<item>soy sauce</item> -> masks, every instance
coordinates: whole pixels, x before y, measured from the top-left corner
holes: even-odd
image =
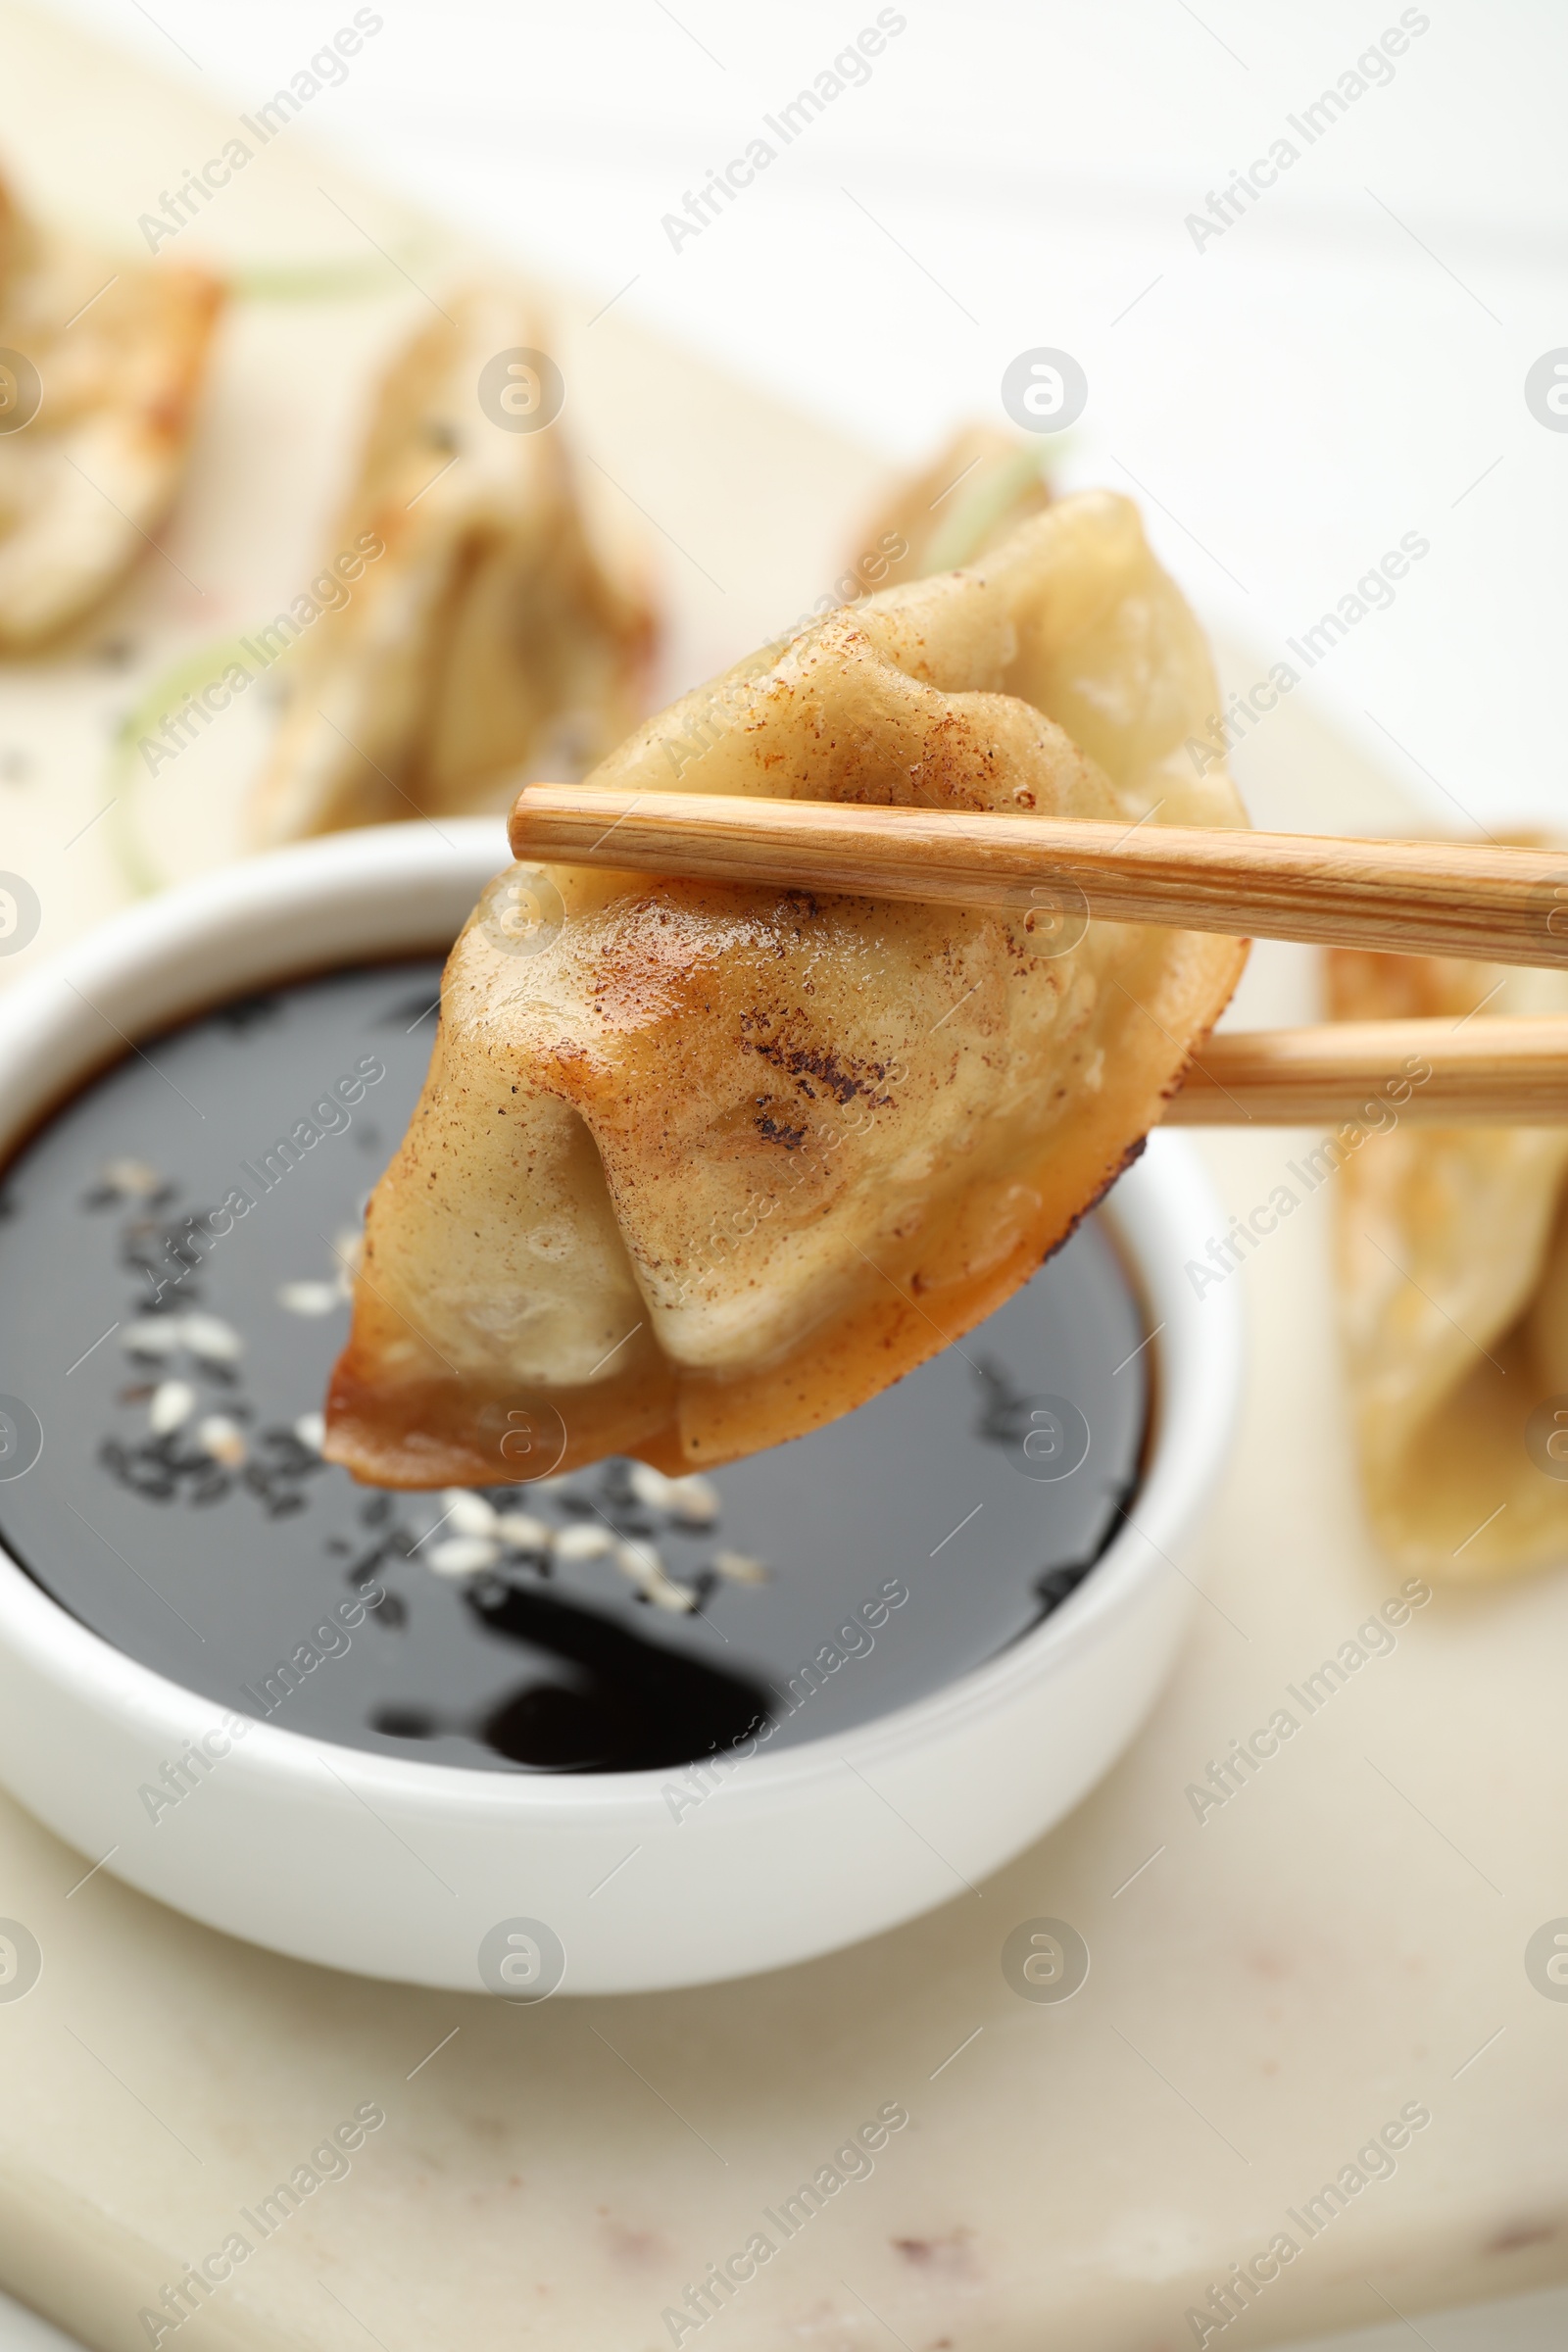
[[[318,1416],[328,1371],[348,1330],[348,1274],[365,1201],[404,1131],[428,1064],[441,966],[421,959],[349,969],[230,1004],[141,1048],[88,1087],[24,1148],[0,1186],[0,1543],[58,1603],[122,1652],[222,1707],[351,1747],[502,1772],[662,1771],[765,1736],[768,1752],[838,1735],[940,1689],[1018,1642],[1088,1575],[1130,1506],[1145,1442],[1151,1371],[1141,1313],[1105,1228],[1094,1218],[989,1322],[839,1424],[719,1471],[677,1499],[629,1462],[466,1497],[368,1491],[320,1459]]]

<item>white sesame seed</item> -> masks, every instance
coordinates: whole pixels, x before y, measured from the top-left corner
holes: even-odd
[[[638,1587],[654,1605],[674,1613],[688,1613],[696,1604],[695,1591],[670,1580],[656,1548],[649,1544],[621,1541],[614,1545],[615,1563]]]
[[[710,1482],[695,1473],[673,1479],[651,1465],[635,1460],[629,1465],[628,1484],[635,1498],[647,1508],[658,1510],[691,1527],[710,1526],[718,1517],[720,1506],[718,1494]]]
[[[497,1516],[494,1508],[483,1495],[466,1489],[447,1490],[440,1497],[445,1507],[444,1522],[459,1537],[494,1539]]]
[[[118,1157],[105,1162],[100,1173],[100,1181],[106,1188],[126,1199],[148,1198],[159,1190],[162,1180],[157,1172],[146,1163],[131,1157]]]
[[[555,1535],[553,1546],[556,1556],[563,1561],[587,1561],[606,1556],[614,1549],[614,1544],[608,1532],[601,1527],[586,1523],[566,1527]]]
[[[689,1613],[695,1608],[697,1596],[692,1589],[666,1578],[662,1578],[658,1583],[647,1587],[648,1597],[652,1604],[670,1613]]]
[[[344,1294],[338,1283],[322,1281],[296,1281],[283,1285],[277,1292],[277,1301],[285,1310],[298,1316],[315,1317],[328,1313],[341,1304]]]
[[[546,1523],[527,1513],[511,1512],[498,1515],[495,1524],[496,1532],[506,1544],[516,1549],[537,1552],[548,1552],[552,1547],[552,1532]]]
[[[757,1586],[768,1581],[771,1572],[763,1562],[748,1554],[726,1549],[714,1554],[713,1566],[722,1577],[738,1583]]]
[[[188,1383],[172,1379],[160,1382],[149,1403],[149,1427],[154,1435],[160,1436],[169,1434],[180,1427],[195,1409],[198,1400],[196,1391]]]
[[[242,1350],[238,1334],[228,1324],[214,1316],[201,1313],[191,1313],[178,1318],[181,1341],[197,1355],[207,1360],[226,1362],[234,1360]]]
[[[614,1542],[613,1548],[616,1565],[626,1574],[642,1584],[664,1574],[662,1558],[656,1548],[651,1544],[622,1540]]]
[[[122,1328],[122,1343],[127,1352],[156,1356],[171,1353],[182,1343],[182,1316],[144,1317]]]
[[[682,1524],[699,1527],[711,1526],[717,1519],[721,1508],[719,1495],[709,1480],[697,1474],[690,1474],[671,1481],[668,1507],[675,1518]]]
[[[628,1472],[628,1483],[635,1498],[649,1508],[664,1511],[671,1507],[670,1499],[675,1482],[653,1466],[639,1461],[631,1461]]]
[[[469,1576],[493,1566],[500,1554],[501,1545],[492,1539],[470,1535],[460,1535],[445,1540],[420,1554],[431,1571],[439,1576],[456,1579]]]
[[[320,1453],[324,1441],[324,1417],[318,1410],[300,1415],[293,1423],[292,1432],[299,1444],[311,1451]]]
[[[209,1415],[199,1424],[196,1433],[198,1442],[209,1455],[229,1468],[240,1468],[246,1460],[247,1447],[244,1436],[238,1425],[225,1415]]]

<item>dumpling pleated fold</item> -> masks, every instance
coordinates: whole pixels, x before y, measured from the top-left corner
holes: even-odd
[[[490,886],[450,956],[430,1075],[407,1137],[371,1200],[351,1338],[331,1383],[326,1452],[367,1480],[406,1487],[487,1483],[624,1452],[672,1471],[710,1466],[796,1436],[849,1410],[972,1328],[1032,1274],[1135,1154],[1238,979],[1246,945],[1228,938],[1086,920],[1044,891],[997,912],[560,867],[513,867]],[[1125,499],[1094,492],[1049,506],[968,569],[896,586],[689,694],[602,761],[589,782],[651,793],[672,789],[1184,825],[1246,823],[1237,793],[1206,740],[1219,701],[1202,636]]]

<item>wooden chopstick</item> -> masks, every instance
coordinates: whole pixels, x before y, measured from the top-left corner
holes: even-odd
[[[1190,1125],[1354,1125],[1378,1131],[1398,1123],[1529,1126],[1568,1124],[1568,1017],[1472,1017],[1459,1024],[1447,1019],[1361,1021],[1272,1031],[1224,1031],[1201,1046],[1164,1114],[1166,1123]]]
[[[537,783],[520,792],[510,819],[514,856],[661,874],[1028,910],[1068,929],[1087,915],[1203,931],[1538,965],[1568,965],[1568,856],[1543,850],[1056,820],[1033,816],[675,793],[643,794]]]

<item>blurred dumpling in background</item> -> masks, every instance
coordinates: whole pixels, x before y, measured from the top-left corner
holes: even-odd
[[[866,524],[854,561],[864,568],[865,551],[888,556],[887,569],[875,572],[878,583],[885,586],[966,565],[1050,503],[1052,492],[1042,470],[1043,453],[1039,443],[1027,444],[985,424],[960,428],[922,471],[900,482]]]
[[[21,653],[47,643],[95,607],[148,547],[177,489],[190,444],[194,411],[223,295],[219,279],[198,268],[138,264],[110,256],[32,220],[0,180],[0,652]]]
[[[1378,1538],[1394,1559],[1444,1578],[1473,1581],[1568,1560],[1568,1127],[1501,1128],[1407,1126],[1369,1137],[1337,1175],[1338,1258],[1342,1320],[1365,1497]],[[1330,1011],[1335,1019],[1446,1018],[1568,1013],[1568,972],[1334,950],[1328,958]]]
[[[379,385],[356,481],[335,526],[326,568],[342,554],[366,560],[348,601],[322,616],[290,659],[288,707],[253,807],[253,833],[262,846],[364,824],[505,808],[521,782],[537,777],[573,780],[621,739],[645,709],[656,622],[642,564],[634,551],[608,543],[603,524],[585,509],[560,420],[529,430],[509,429],[480,404],[480,374],[501,353],[540,346],[540,329],[512,289],[482,286],[448,299],[448,312],[398,353]]]

